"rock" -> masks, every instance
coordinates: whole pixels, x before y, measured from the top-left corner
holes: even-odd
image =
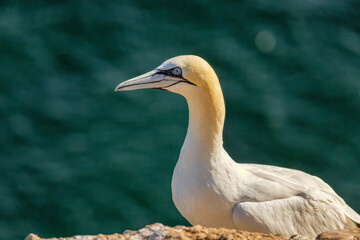
[[[101,234],[92,236],[88,235],[65,238],[49,238],[47,239],[41,238],[34,234],[29,234],[24,240],[144,240],[142,239],[155,240],[169,239],[188,240],[194,239],[201,240],[257,240],[305,240],[306,238],[297,235],[287,239],[285,236],[281,235],[268,234],[249,232],[232,229],[218,228],[208,228],[197,225],[190,227],[181,226],[169,227],[159,223],[154,223],[136,231],[127,230],[122,234],[117,233],[110,235],[105,235]],[[354,230],[347,230],[333,231],[320,234],[315,240],[360,240],[360,229]]]
[[[183,230],[180,230],[182,229],[172,228],[159,223],[154,223],[156,224],[149,225],[137,231],[131,231],[127,230],[122,234],[126,237],[131,240],[139,240],[143,239],[156,240],[166,239],[166,237],[170,235],[170,232],[179,233]]]
[[[360,228],[356,229],[348,229],[336,231],[331,231],[323,233],[317,236],[316,240],[360,240]]]
[[[107,235],[109,236],[104,235],[100,234],[95,236],[89,235],[79,235],[67,238],[41,238],[38,236],[34,234],[30,234],[24,239],[27,240],[124,240],[128,239],[124,237],[116,238],[117,237],[113,238],[109,237],[110,236],[117,235],[121,236],[123,236],[119,234]],[[102,238],[100,237],[105,236]]]

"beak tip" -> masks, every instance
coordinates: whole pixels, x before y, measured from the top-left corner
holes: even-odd
[[[125,81],[116,86],[116,87],[114,90],[114,92],[123,91],[127,91],[140,89],[147,88],[152,88],[152,84],[160,82],[163,79],[152,79],[156,72],[155,70],[149,72]],[[160,75],[156,76],[159,77]]]
[[[121,84],[117,86],[114,90],[114,92],[122,91],[122,86],[120,86]]]

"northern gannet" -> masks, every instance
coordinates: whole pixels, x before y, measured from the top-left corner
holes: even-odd
[[[297,170],[267,165],[236,163],[223,148],[223,140],[222,136],[225,114],[225,106],[222,92],[217,75],[209,64],[198,56],[186,55],[172,58],[166,61],[154,70],[126,81],[118,85],[114,91],[124,91],[149,88],[167,90],[184,96],[187,100],[189,111],[189,122],[186,136],[172,178],[172,198],[178,210],[193,226],[198,224],[209,227],[221,227],[267,233],[282,234],[288,237],[296,234],[312,238],[325,231],[360,227],[360,216],[344,202],[342,198],[337,195],[331,187],[319,178]]]

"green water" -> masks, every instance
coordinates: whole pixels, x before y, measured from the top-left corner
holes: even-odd
[[[23,239],[30,231],[44,237],[121,232],[127,229],[134,229],[157,221],[169,225],[188,224],[172,204],[170,184],[171,176],[187,129],[187,105],[181,96],[162,91],[144,90],[122,93],[113,93],[115,86],[122,81],[152,69],[171,57],[182,54],[195,54],[207,59],[219,76],[225,97],[227,113],[224,134],[224,146],[236,161],[268,164],[299,169],[318,176],[330,184],[356,211],[360,210],[360,1],[108,1],[0,1],[0,239]]]

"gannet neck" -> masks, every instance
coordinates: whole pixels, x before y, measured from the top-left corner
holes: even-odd
[[[222,137],[225,114],[225,106],[222,91],[216,75],[212,75],[212,79],[206,81],[213,83],[205,88],[198,88],[183,94],[187,101],[189,110],[189,122],[185,142],[190,144],[195,147],[201,149],[213,150],[222,148],[223,141]]]

